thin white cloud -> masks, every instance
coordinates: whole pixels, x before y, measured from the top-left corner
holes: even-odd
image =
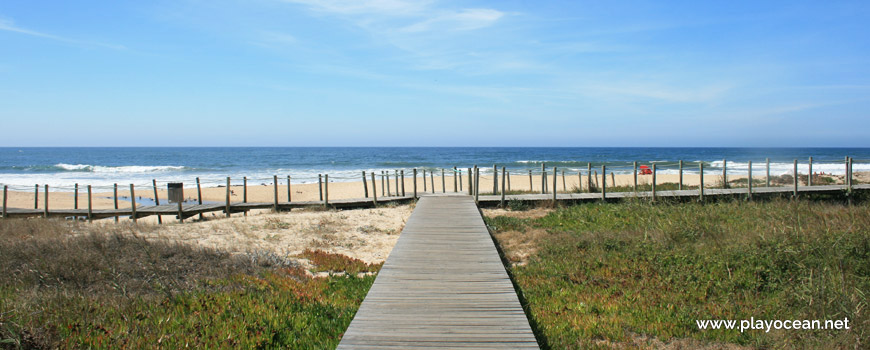
[[[429,5],[430,1],[379,0],[378,0],[284,0],[285,2],[294,3],[305,5],[314,10],[324,12],[339,14],[376,14],[386,16],[404,16],[416,14],[423,12]]]
[[[445,29],[450,30],[473,30],[483,28],[491,25],[504,16],[503,12],[492,9],[465,9],[457,12],[440,15],[414,24],[401,29],[402,31],[411,33]]]
[[[16,26],[12,20],[4,19],[0,19],[0,30],[8,31],[27,35],[45,38],[62,41],[71,41],[68,39],[64,38],[53,35],[48,34],[26,29]]]
[[[299,41],[296,37],[290,34],[281,32],[273,31],[262,31],[261,34],[260,41],[278,44],[295,44]]]
[[[678,103],[708,102],[720,98],[732,89],[732,86],[726,85],[713,85],[701,87],[677,87],[667,86],[655,83],[626,83],[622,84],[606,83],[583,86],[578,89],[584,94],[619,96],[634,98],[643,98]]]
[[[114,49],[127,49],[123,46],[94,42],[83,41],[41,32],[28,29],[17,26],[12,20],[6,19],[0,19],[0,30],[12,32],[37,37],[58,41],[70,44],[86,46],[97,46]]]

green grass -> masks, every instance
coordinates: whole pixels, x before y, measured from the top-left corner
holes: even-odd
[[[831,203],[775,201],[763,202],[726,201],[706,204],[693,203],[648,205],[640,201],[611,204],[587,204],[559,209],[540,219],[522,219],[506,217],[485,218],[509,261],[517,247],[529,248],[515,242],[534,238],[535,251],[526,261],[514,261],[509,268],[540,336],[550,348],[604,348],[624,346],[645,335],[667,342],[690,338],[713,343],[730,343],[765,348],[859,348],[867,346],[870,335],[870,318],[867,314],[870,291],[870,206],[865,204],[851,207]],[[698,330],[694,321],[701,319],[751,319],[850,319],[851,330],[754,331]]]
[[[135,237],[136,230],[154,228],[119,225],[98,231],[81,224],[39,219],[39,220],[0,220],[0,292],[0,348],[84,348],[105,349],[128,348],[287,348],[310,349],[334,348],[374,280],[374,275],[356,277],[355,272],[376,271],[378,267],[339,255],[313,251],[306,252],[316,270],[336,272],[346,268],[352,271],[314,279],[293,260],[262,254],[232,255],[224,252],[181,245],[143,240]]]

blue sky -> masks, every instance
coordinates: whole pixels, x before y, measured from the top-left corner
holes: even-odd
[[[291,0],[211,1],[4,1],[0,5],[0,125],[4,131],[0,146],[751,146],[870,146],[870,1],[744,1],[516,2],[367,0],[349,1]]]

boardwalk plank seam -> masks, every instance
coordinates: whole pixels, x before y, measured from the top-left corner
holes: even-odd
[[[456,348],[460,347],[504,349],[538,349],[537,343],[508,276],[473,199],[469,196],[442,196],[421,198],[401,234],[398,241],[338,346],[339,349],[357,349],[395,347],[406,349],[423,348]]]

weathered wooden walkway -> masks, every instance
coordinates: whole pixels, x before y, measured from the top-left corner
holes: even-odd
[[[298,208],[325,206],[342,209],[375,207],[374,198],[357,198],[351,199],[330,200],[327,204],[322,201],[270,202],[230,203],[229,213],[239,213],[257,209],[275,209],[282,211]],[[86,218],[90,215],[88,209],[51,209],[47,212],[43,209],[5,208],[6,217],[79,217]],[[183,204],[181,210],[184,219],[197,215],[210,212],[227,212],[227,205],[223,203],[213,203],[211,204]],[[136,217],[140,218],[155,215],[178,216],[179,209],[177,204],[153,206],[139,206],[136,210]],[[840,194],[850,190],[844,185],[821,185],[819,186],[798,186],[797,194]],[[117,217],[133,217],[133,209],[128,207],[119,209],[91,209],[90,219],[99,219]],[[602,199],[602,193],[557,193],[556,200],[562,202],[588,202]],[[703,197],[734,196],[749,195],[749,188],[705,188]],[[753,187],[752,194],[757,196],[774,195],[788,195],[794,193],[794,186],[779,186],[775,187]],[[653,197],[652,191],[643,191],[639,192],[605,192],[605,200],[614,201],[638,197]],[[654,194],[658,198],[683,198],[701,196],[698,189],[685,190],[658,191]],[[547,194],[522,194],[505,196],[505,201],[516,200],[535,202],[552,201],[554,197],[552,193]],[[502,195],[482,194],[478,197],[479,206],[484,207],[499,206],[502,201]],[[377,204],[395,202],[402,203],[414,200],[413,194],[406,196],[377,197]],[[870,184],[851,185],[851,192],[870,191]],[[420,191],[419,195],[428,195]]]
[[[601,192],[593,193],[557,193],[555,199],[560,202],[587,202],[605,199],[609,201],[616,201],[634,198],[650,198],[654,196],[658,198],[698,198],[702,195],[697,188],[688,190],[657,190],[654,195],[652,191],[626,192],[605,192],[603,196]],[[841,194],[850,190],[844,185],[822,185],[818,186],[798,186],[797,191],[798,197],[802,194]],[[705,188],[702,196],[711,198],[720,197],[749,196],[749,188],[743,187],[741,188]],[[760,197],[774,195],[792,195],[796,192],[793,186],[779,186],[775,187],[754,187],[751,195]],[[542,202],[553,201],[554,197],[553,192],[546,194],[530,194],[504,195],[504,201],[517,200],[532,202]],[[478,201],[481,207],[491,207],[500,205],[503,196],[488,194],[479,196]],[[870,184],[851,185],[851,192],[870,191]]]
[[[482,218],[471,195],[433,195],[421,198],[378,276],[341,341],[339,349],[381,349],[385,348],[416,349],[426,348],[537,349],[538,345],[516,294]]]
[[[229,213],[240,213],[258,209],[276,209],[282,211],[300,208],[315,207],[327,205],[334,208],[346,209],[375,207],[375,203],[372,198],[349,199],[331,200],[327,204],[322,201],[308,201],[280,202],[276,203],[270,202],[231,203],[229,207]],[[185,219],[196,215],[211,212],[222,212],[226,213],[227,205],[223,203],[214,203],[210,204],[183,204],[181,210]],[[177,216],[179,211],[178,204],[168,204],[153,206],[140,206],[136,208],[135,215],[139,218],[155,215]],[[116,209],[92,209],[90,216],[93,219],[134,216],[131,207]],[[89,217],[89,209],[50,209],[47,213],[47,217]],[[37,217],[46,216],[46,210],[40,209],[6,208],[7,216],[11,218],[18,217]],[[413,196],[394,196],[377,198],[377,203],[382,204],[394,202],[409,202],[413,200]]]

